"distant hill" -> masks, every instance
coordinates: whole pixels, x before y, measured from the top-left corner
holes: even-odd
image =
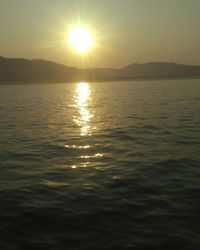
[[[154,62],[142,64],[132,64],[120,69],[100,68],[78,69],[80,68],[71,67],[45,60],[37,59],[33,60],[21,59],[11,59],[0,57],[0,84],[9,83],[28,83],[33,82],[37,83],[44,82],[61,82],[84,81],[91,80],[95,81],[118,80],[125,79],[123,80],[136,79],[167,79],[200,78],[200,66],[185,65],[173,63],[158,62]]]
[[[149,62],[151,63],[139,64],[132,64],[128,66],[118,70],[118,73],[120,77],[128,77],[133,78],[131,77],[138,78],[200,78],[200,66],[186,65],[173,63],[159,62]]]
[[[49,61],[36,59],[37,60],[17,59],[11,59],[0,57],[0,82],[49,82],[68,81],[72,80],[76,74],[77,69],[72,67],[69,67]]]

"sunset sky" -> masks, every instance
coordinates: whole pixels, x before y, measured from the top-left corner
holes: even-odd
[[[84,60],[85,67],[121,67],[135,62],[142,63],[152,61],[166,61],[189,64],[200,64],[200,30],[199,26],[200,22],[200,0],[81,0],[0,0],[0,30],[1,34],[0,43],[0,55],[6,57],[41,58],[73,66],[80,66],[80,61]],[[73,50],[68,41],[68,31],[78,23],[85,27],[92,33],[94,40],[94,46],[81,58],[81,54]]]

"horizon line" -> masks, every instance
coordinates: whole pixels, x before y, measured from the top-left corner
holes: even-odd
[[[172,61],[149,61],[142,63],[134,62],[118,68],[110,67],[89,67],[83,68],[76,66],[69,65],[65,64],[55,61],[42,58],[33,58],[15,57],[9,57],[1,56],[0,54],[0,59],[17,60],[35,61],[44,61],[53,63],[67,67],[81,69],[105,69],[116,70],[125,68],[132,65],[137,65],[154,64],[158,63],[167,64],[181,65],[186,66],[200,66],[200,64],[190,64],[180,63]]]

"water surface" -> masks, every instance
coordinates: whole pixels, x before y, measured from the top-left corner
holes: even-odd
[[[200,131],[200,80],[182,80],[180,81],[166,81],[98,83],[50,84],[0,86],[0,221],[0,249],[46,249],[50,250],[65,249],[170,249],[174,247],[182,249],[200,249],[199,231],[200,191],[200,160],[199,151]]]

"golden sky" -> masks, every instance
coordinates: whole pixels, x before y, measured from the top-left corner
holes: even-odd
[[[152,61],[166,61],[189,64],[200,64],[200,59],[199,55],[200,47],[200,17],[199,13],[200,7],[200,0],[86,0],[10,0],[0,0],[0,30],[1,34],[0,45],[0,55],[7,57],[42,58],[73,66],[79,66],[83,64],[86,67],[122,67],[135,62],[140,63]],[[94,38],[94,46],[83,56],[73,50],[68,41],[67,35],[70,29],[77,24],[80,24],[90,30]]]

